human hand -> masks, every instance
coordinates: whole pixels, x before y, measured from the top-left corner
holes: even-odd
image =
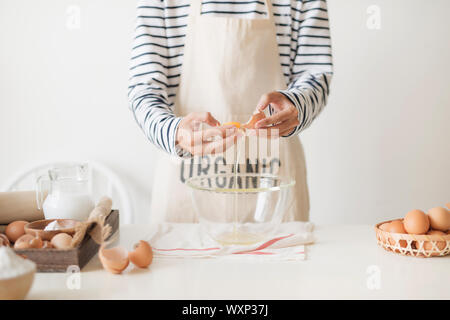
[[[298,114],[298,110],[290,100],[283,94],[275,91],[263,95],[258,103],[257,108],[258,111],[262,111],[267,108],[270,104],[275,113],[269,117],[258,121],[255,126],[258,135],[258,130],[267,130],[267,137],[285,136],[289,134],[299,125]]]
[[[176,135],[176,145],[189,152],[193,155],[200,155],[222,153],[230,147],[235,144],[237,140],[242,134],[234,125],[220,126],[220,123],[208,112],[193,112],[182,118],[179,124]],[[201,129],[201,123],[206,123],[213,128]]]

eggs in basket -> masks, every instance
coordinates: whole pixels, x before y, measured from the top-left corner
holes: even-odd
[[[399,219],[378,223],[375,227],[377,242],[380,246],[387,250],[404,255],[409,255],[419,257],[427,257],[444,256],[450,254],[450,211],[443,207],[437,207],[430,209],[426,213],[420,210],[413,210],[407,213],[403,219]]]

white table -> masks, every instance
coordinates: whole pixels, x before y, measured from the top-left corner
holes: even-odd
[[[80,274],[80,289],[68,289],[66,283],[73,275],[62,273],[38,273],[28,297],[30,299],[226,299],[450,299],[450,256],[425,259],[402,256],[388,252],[377,246],[373,226],[318,226],[315,233],[318,242],[307,247],[307,257],[306,261],[286,262],[262,262],[210,259],[155,258],[148,270],[129,267],[123,275],[113,275],[103,270],[97,256],[93,258]],[[148,234],[148,226],[127,225],[120,228],[120,243],[131,249],[133,243]]]

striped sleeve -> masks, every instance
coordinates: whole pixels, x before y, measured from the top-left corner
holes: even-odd
[[[288,136],[296,135],[305,129],[309,127],[312,122],[320,113],[326,104],[329,93],[329,87],[333,72],[331,49],[331,42],[327,9],[327,4],[325,0],[304,0],[299,6],[291,8],[292,22],[290,76],[288,89],[280,91],[295,105],[298,110],[299,125]]]
[[[175,147],[176,131],[181,118],[175,116],[172,106],[169,102],[167,90],[170,76],[168,69],[168,49],[164,13],[164,3],[160,1],[148,1],[140,0],[138,3],[135,33],[130,61],[130,74],[128,92],[129,106],[138,124],[148,139],[159,148],[173,155],[179,155],[179,150]]]

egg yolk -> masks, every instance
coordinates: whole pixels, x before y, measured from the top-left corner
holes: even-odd
[[[237,122],[227,122],[222,125],[232,125],[236,127],[237,128],[241,128],[241,123]]]

